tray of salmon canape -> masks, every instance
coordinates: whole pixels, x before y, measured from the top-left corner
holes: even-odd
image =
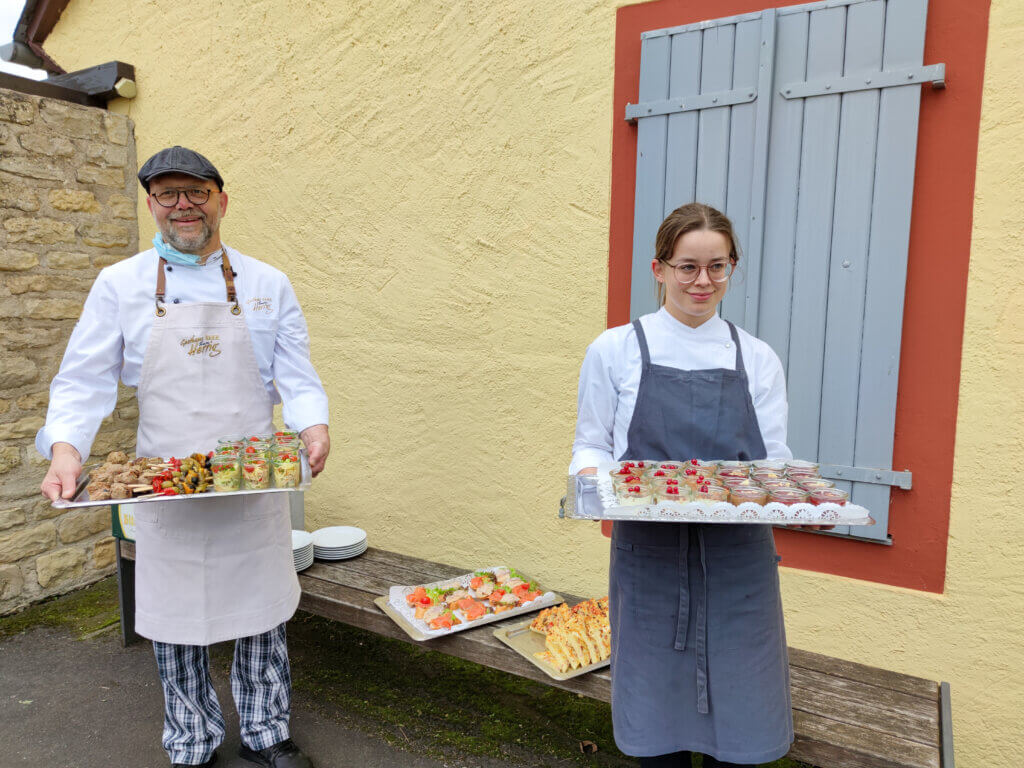
[[[260,450],[253,448],[250,453],[222,454],[212,451],[206,454],[196,453],[183,457],[130,457],[126,451],[112,451],[103,463],[82,468],[73,497],[53,501],[52,506],[60,509],[218,498],[229,496],[302,491],[307,490],[311,482],[311,471],[305,450],[289,445],[289,449],[277,451],[269,458]]]
[[[677,461],[624,461],[602,463],[595,474],[568,476],[566,497],[560,516],[572,519],[735,524],[763,524],[787,526],[824,525],[874,525],[867,508],[849,502],[849,493],[819,475],[817,463],[800,460],[716,461],[690,460]]]
[[[495,566],[443,580],[425,584],[405,586],[392,586],[387,595],[376,598],[373,602],[414,640],[423,641],[445,636],[481,625],[552,606],[563,602],[562,596],[544,589],[535,582],[512,568],[504,566]]]

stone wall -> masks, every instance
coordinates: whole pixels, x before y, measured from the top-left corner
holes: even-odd
[[[45,420],[49,387],[91,284],[100,269],[138,251],[136,156],[132,122],[128,118],[102,110],[0,89],[0,418],[0,616],[37,600],[90,583],[113,571],[114,542],[110,535],[110,507],[90,508],[62,513],[40,497],[39,486],[48,464],[34,451],[34,435]],[[94,457],[134,445],[137,412],[131,392],[122,387],[115,413],[103,423],[93,449]]]

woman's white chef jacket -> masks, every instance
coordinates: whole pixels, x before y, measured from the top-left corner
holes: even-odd
[[[89,293],[80,318],[71,336],[59,372],[52,382],[46,424],[36,435],[36,449],[49,459],[54,442],[68,442],[87,458],[100,423],[116,406],[118,376],[128,386],[136,388],[154,317],[158,256],[153,248],[101,270]],[[234,272],[239,302],[243,309],[262,379],[273,402],[283,402],[282,416],[288,428],[299,431],[315,424],[328,424],[327,396],[309,358],[309,343],[307,325],[290,282],[281,271],[226,246]],[[166,272],[166,302],[226,301],[225,283],[221,275],[220,255],[201,266],[170,265]]]
[[[628,429],[634,410],[641,373],[641,354],[632,323],[606,330],[588,348],[581,370],[578,395],[578,416],[570,473],[618,459],[626,450]],[[722,368],[735,370],[736,351],[726,322],[717,315],[694,329],[674,319],[663,306],[659,311],[641,317],[653,364],[689,370]],[[749,388],[768,458],[793,458],[786,444],[788,409],[783,368],[778,357],[768,344],[737,328],[748,377]],[[673,457],[682,460],[692,457]]]

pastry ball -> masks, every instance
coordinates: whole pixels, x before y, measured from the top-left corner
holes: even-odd
[[[107,462],[115,464],[127,464],[129,461],[128,455],[122,451],[113,451],[107,455]]]
[[[115,499],[126,499],[131,497],[131,493],[126,484],[116,482],[110,486],[110,498]]]

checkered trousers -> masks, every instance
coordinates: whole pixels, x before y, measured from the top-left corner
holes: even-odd
[[[162,743],[173,763],[191,765],[205,763],[225,736],[225,724],[221,708],[210,678],[208,647],[168,644],[153,641],[153,645],[165,699],[165,713]],[[266,633],[236,640],[233,662],[230,675],[232,692],[239,715],[242,743],[254,750],[264,749],[289,737],[290,696],[291,686],[285,627],[283,623]]]

